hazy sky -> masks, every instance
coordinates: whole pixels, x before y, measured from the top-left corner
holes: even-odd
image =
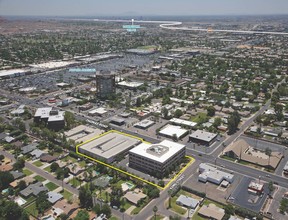
[[[60,16],[73,15],[82,15],[86,16],[93,15],[146,15],[236,15],[279,14],[288,14],[288,0],[0,0],[0,15],[56,15]]]

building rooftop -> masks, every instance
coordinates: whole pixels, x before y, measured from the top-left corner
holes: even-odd
[[[24,73],[27,71],[24,69],[12,69],[8,70],[1,70],[0,73],[0,77],[3,77],[13,75],[17,73]]]
[[[158,144],[154,144],[142,143],[136,147],[130,150],[129,152],[139,155],[139,156],[148,158],[154,160],[158,162],[163,163],[171,157],[184,148],[185,148],[185,145],[166,140],[164,140]]]
[[[186,134],[189,131],[185,129],[180,128],[182,127],[180,126],[169,125],[167,126],[159,132],[161,135],[170,136],[168,137],[173,137],[174,133],[178,139],[179,138]]]
[[[44,108],[39,108],[37,109],[35,114],[34,117],[48,118],[51,110],[52,110],[52,107],[46,107]]]
[[[204,216],[210,219],[220,220],[224,217],[225,213],[225,210],[216,206],[215,204],[209,204],[208,206],[204,205],[199,209],[198,214],[202,216]]]
[[[137,205],[138,201],[141,199],[143,199],[147,197],[146,195],[141,192],[137,193],[133,191],[134,192],[129,191],[124,195],[124,199],[125,198],[132,203],[136,205]]]
[[[59,115],[50,115],[48,119],[48,123],[49,122],[64,121],[64,111],[62,111],[57,114]]]
[[[218,168],[205,163],[201,163],[199,166],[199,170],[201,173],[200,172],[199,177],[201,180],[205,180],[205,182],[209,180],[210,181],[219,184],[224,180],[225,180],[231,183],[234,177],[234,175],[220,170],[218,170]]]
[[[36,149],[38,145],[38,143],[33,143],[28,145],[27,145],[21,148],[22,153],[25,154],[29,153]]]
[[[24,190],[20,191],[20,195],[21,194],[26,197],[27,197],[32,194],[36,196],[41,192],[44,191],[48,191],[48,189],[44,186],[43,185],[41,182],[38,182],[34,184],[31,184],[26,188]]]
[[[96,129],[87,126],[85,125],[80,125],[68,131],[64,132],[64,133],[66,137],[70,137],[78,134],[83,132],[88,134],[93,132]]]
[[[145,128],[144,129],[149,127],[154,124],[155,124],[155,122],[147,119],[146,119],[144,120],[143,120],[139,122],[134,124],[135,127]]]
[[[257,164],[261,166],[267,166],[268,164],[275,169],[277,167],[283,156],[284,155],[280,152],[272,151],[270,158],[265,154],[265,150],[263,150],[257,149],[249,145],[244,139],[239,139],[241,140],[237,140],[234,144],[232,144],[225,148],[224,153],[227,154],[231,152],[239,158],[241,157],[241,161],[242,160]]]
[[[209,142],[214,139],[217,135],[218,134],[207,132],[202,130],[198,130],[196,131],[189,136],[192,138],[193,138],[208,142]]]
[[[141,142],[140,140],[121,134],[114,132],[110,132],[85,144],[80,146],[79,149],[80,150],[82,149],[90,152],[99,156],[107,159],[135,146]]]
[[[10,173],[12,174],[15,180],[20,178],[25,177],[25,174],[21,172],[17,171],[11,171]]]
[[[197,206],[199,202],[199,201],[190,197],[184,195],[180,195],[176,201],[176,203],[186,207],[189,207],[195,209]]]
[[[253,181],[251,181],[248,187],[250,189],[257,191],[262,191],[264,186],[265,185],[261,183],[257,183]]]
[[[97,114],[102,115],[108,112],[105,108],[101,107],[100,108],[94,109],[88,112],[90,113],[87,114]]]
[[[53,204],[55,203],[63,198],[63,195],[59,194],[60,193],[50,191],[47,195],[48,195],[48,198],[47,198],[49,202]]]
[[[118,85],[123,86],[130,88],[137,88],[141,86],[142,85],[144,84],[140,82],[132,82],[122,81],[118,83]]]
[[[195,127],[197,124],[197,123],[190,121],[184,120],[177,118],[174,118],[170,119],[170,122],[180,125],[183,125],[191,127]]]

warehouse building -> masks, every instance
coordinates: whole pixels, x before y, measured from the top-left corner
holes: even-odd
[[[78,147],[79,152],[86,155],[99,160],[102,160],[108,163],[112,163],[116,158],[119,155],[123,155],[129,151],[129,150],[138,145],[141,141],[135,138],[122,134],[115,132],[110,132],[108,133],[80,146]]]
[[[150,174],[154,176],[162,176],[168,172],[171,167],[175,166],[181,162],[185,155],[186,149],[185,145],[179,144],[168,140],[164,140],[158,144],[153,144],[143,143],[129,151],[129,165],[130,167]]]
[[[201,130],[197,130],[189,136],[189,141],[192,142],[197,143],[203,145],[209,146],[216,140],[217,136],[217,134],[208,132]]]

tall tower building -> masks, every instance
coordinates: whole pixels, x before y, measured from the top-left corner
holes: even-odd
[[[98,98],[104,99],[108,97],[110,95],[115,94],[116,89],[115,82],[115,74],[110,72],[111,71],[100,71],[100,73],[96,73],[96,94]]]

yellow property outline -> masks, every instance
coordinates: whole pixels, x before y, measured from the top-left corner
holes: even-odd
[[[176,179],[193,163],[194,163],[195,159],[189,156],[185,156],[185,157],[190,159],[190,160],[186,165],[185,167],[181,169],[177,175],[176,175],[163,187],[160,186],[135,175],[122,170],[116,167],[86,155],[79,152],[78,149],[81,146],[92,141],[110,133],[116,133],[127,136],[133,138],[135,138],[143,142],[143,143],[152,144],[149,142],[145,141],[141,138],[115,130],[111,130],[107,132],[106,132],[95,137],[91,139],[80,144],[76,145],[76,154],[85,157],[98,163],[108,167],[117,171],[125,174],[133,178],[154,186],[162,190],[166,189],[172,182]]]

